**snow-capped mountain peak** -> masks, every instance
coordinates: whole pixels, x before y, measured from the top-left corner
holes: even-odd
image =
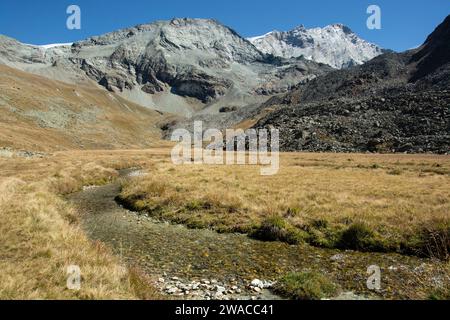
[[[272,31],[262,36],[249,38],[247,39],[263,52],[287,58],[303,56],[307,59],[326,64],[338,69],[361,64],[383,53],[383,49],[358,37],[351,29],[341,23],[337,23],[322,28],[321,27],[308,29],[301,25],[288,32]]]

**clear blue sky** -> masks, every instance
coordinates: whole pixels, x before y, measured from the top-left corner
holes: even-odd
[[[450,0],[340,0],[221,0],[128,0],[124,1],[102,0],[0,0],[0,33],[17,39],[24,43],[41,44],[71,42],[118,29],[162,19],[170,19],[174,17],[214,18],[231,27],[245,37],[263,34],[272,30],[288,30],[300,24],[310,27],[323,26],[334,23],[342,23],[348,26],[362,37],[383,47],[400,51],[414,47],[422,43],[427,35],[450,13]],[[66,8],[71,4],[79,5],[82,11],[82,30],[71,30],[66,29]],[[369,30],[366,26],[367,15],[366,10],[370,4],[380,5],[382,12],[382,30]]]

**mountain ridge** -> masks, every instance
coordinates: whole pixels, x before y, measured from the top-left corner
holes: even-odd
[[[184,18],[138,25],[134,27],[119,30],[77,42],[69,47],[56,47],[45,49],[21,44],[15,40],[0,38],[0,62],[25,71],[72,83],[93,82],[132,101],[153,109],[188,116],[200,110],[207,109],[214,113],[218,113],[219,109],[231,105],[242,107],[254,103],[264,102],[272,95],[287,91],[299,82],[310,80],[319,74],[329,71],[325,66],[303,59],[286,59],[276,58],[261,52],[234,30],[212,19],[194,19]]]

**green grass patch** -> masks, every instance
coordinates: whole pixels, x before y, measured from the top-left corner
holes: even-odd
[[[298,273],[290,273],[282,277],[277,283],[274,288],[275,293],[287,298],[299,300],[319,300],[336,296],[339,292],[339,286],[334,283],[327,277],[317,272],[302,272]]]

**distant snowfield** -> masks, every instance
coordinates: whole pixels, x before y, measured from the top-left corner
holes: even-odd
[[[74,44],[72,43],[59,43],[43,45],[37,45],[33,44],[23,43],[24,45],[36,48],[46,49],[45,50],[58,47],[72,46]]]
[[[73,43],[55,43],[55,44],[39,45],[36,46],[38,47],[42,47],[40,48],[48,49],[57,47],[66,46],[72,46]]]
[[[263,35],[259,36],[250,37],[246,38],[248,41],[253,42],[253,41],[263,39],[268,36],[278,31],[275,30],[270,32],[269,32]]]

